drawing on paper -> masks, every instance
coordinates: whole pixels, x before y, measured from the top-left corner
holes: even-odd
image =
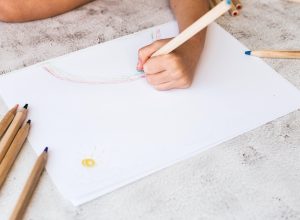
[[[138,80],[145,77],[145,73],[137,71],[132,73],[114,74],[96,74],[90,75],[86,73],[84,74],[73,74],[52,64],[48,63],[47,63],[41,67],[54,77],[60,80],[67,81],[75,83],[92,84],[116,84],[130,82]],[[161,30],[159,29],[153,29],[149,34],[150,37],[152,42],[161,39]]]
[[[95,166],[96,165],[96,161],[92,158],[84,158],[81,162],[82,165],[87,168],[91,168]]]
[[[89,154],[86,155],[81,161],[81,165],[85,168],[92,168],[96,166],[96,163],[95,154],[97,150],[97,148],[95,145],[92,149],[91,147]]]
[[[130,82],[143,78],[145,76],[143,72],[137,72],[133,74],[123,74],[119,76],[116,76],[110,77],[102,74],[98,76],[93,75],[95,76],[76,75],[68,73],[62,70],[48,64],[42,67],[45,70],[54,77],[58,79],[75,83],[92,84],[116,84]]]
[[[151,37],[153,41],[160,40],[161,38],[161,33],[160,29],[157,29],[151,33]]]

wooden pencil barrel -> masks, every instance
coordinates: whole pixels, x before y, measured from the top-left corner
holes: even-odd
[[[13,120],[15,116],[18,106],[17,104],[14,108],[13,108],[8,112],[7,113],[2,119],[0,122],[0,138],[2,137],[8,128],[10,124]]]
[[[232,2],[236,8],[237,10],[241,10],[242,8],[242,2],[241,4],[240,0],[232,0]]]
[[[28,135],[30,127],[30,123],[26,123],[19,131],[16,136],[8,150],[3,160],[0,165],[0,188],[1,188],[10,170],[26,139]]]
[[[300,51],[252,51],[251,54],[258,57],[272,58],[289,59],[299,59],[300,57]]]
[[[29,203],[33,193],[39,181],[41,175],[44,169],[47,159],[47,153],[43,152],[39,157],[34,166],[23,190],[15,208],[10,218],[10,220],[18,220],[22,219],[23,216]]]
[[[24,108],[18,112],[17,113],[9,127],[3,137],[0,142],[0,164],[3,159],[7,151],[15,136],[25,120],[27,115],[27,109]]]

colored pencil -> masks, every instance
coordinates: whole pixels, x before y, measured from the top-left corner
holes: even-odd
[[[209,8],[211,9],[215,7],[215,5],[213,1],[211,0],[209,0]]]
[[[239,12],[236,7],[233,3],[232,1],[231,5],[231,9],[230,7],[229,12],[231,16],[235,16],[239,15]]]
[[[16,105],[16,106],[7,112],[3,118],[0,123],[0,138],[2,137],[9,126],[10,124],[13,120],[16,114],[18,107],[18,105]]]
[[[30,125],[31,121],[29,120],[24,124],[18,132],[12,143],[9,148],[5,156],[0,165],[0,190],[6,178],[8,174],[24,143],[29,133]]]
[[[240,13],[239,12],[237,7],[239,7],[239,9],[241,9],[241,5],[242,6],[240,2],[241,1],[236,0],[232,0],[231,4],[231,8],[229,10],[229,14],[232,16],[236,16]],[[222,1],[220,0],[209,0],[209,1],[211,8],[215,7],[217,5]]]
[[[237,10],[241,10],[242,8],[242,2],[241,4],[240,0],[232,0],[233,3]]]
[[[220,4],[222,0],[212,0],[212,2],[214,5],[215,6],[219,4],[219,2]]]
[[[245,51],[246,56],[247,55],[251,55],[263,58],[271,58],[288,59],[300,59],[300,51],[285,51],[267,50],[265,51]]]
[[[195,35],[206,27],[211,23],[222,15],[230,9],[231,1],[229,0],[224,0],[215,7],[208,12],[191,25],[178,35],[178,36],[174,38],[154,53],[151,57],[168,54],[180,46]]]
[[[15,136],[25,120],[27,115],[28,109],[27,111],[28,105],[27,103],[21,110],[17,112],[14,118],[6,132],[0,142],[0,163],[1,163],[7,151]]]
[[[25,185],[16,205],[10,218],[10,220],[18,220],[22,219],[23,216],[32,196],[35,189],[36,188],[42,173],[45,167],[47,161],[48,151],[48,147],[46,147],[43,152],[38,158]]]

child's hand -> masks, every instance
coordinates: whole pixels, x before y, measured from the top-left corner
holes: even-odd
[[[163,40],[160,40],[140,49],[138,54],[139,60],[137,66],[137,70],[144,70],[147,80],[152,86],[158,90],[163,90],[178,89],[187,88],[191,86],[193,79],[195,69],[199,58],[200,53],[199,51],[199,55],[195,55],[195,47],[199,47],[199,45],[188,43],[188,41],[186,45],[183,45],[169,54],[150,58],[152,54],[160,48],[171,39],[167,39]]]

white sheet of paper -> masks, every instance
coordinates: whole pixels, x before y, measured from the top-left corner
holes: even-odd
[[[202,151],[217,144],[264,124],[299,108],[300,104],[300,92],[260,59],[242,55],[246,48],[229,34],[216,24],[212,24],[208,29],[206,47],[193,85],[190,89],[161,92],[155,90],[143,79],[120,84],[82,84],[57,79],[41,68],[40,64],[10,73],[0,78],[0,93],[9,107],[17,103],[29,103],[30,117],[33,123],[29,141],[39,155],[45,146],[49,146],[49,160],[47,166],[47,171],[61,193],[76,206],[109,192]],[[64,69],[73,74],[85,77],[100,74],[119,74],[136,73],[137,49],[151,42],[153,33],[158,33],[161,38],[177,35],[176,22],[171,23],[149,29],[141,32],[75,52],[46,62]],[[92,168],[84,168],[80,162],[86,157],[95,158],[96,166]]]

